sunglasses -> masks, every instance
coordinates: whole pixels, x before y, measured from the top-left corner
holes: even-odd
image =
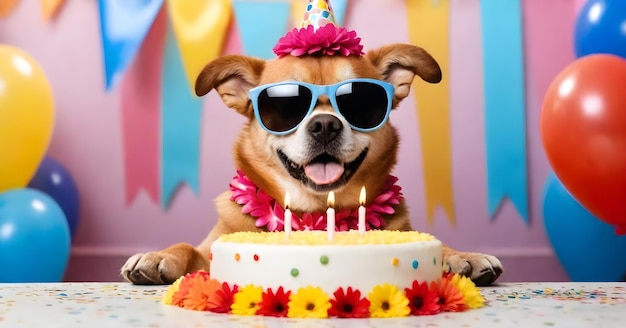
[[[267,132],[277,135],[286,135],[296,130],[299,126],[312,112],[320,95],[327,95],[334,110],[345,119],[353,130],[364,132],[368,132],[378,129],[387,121],[391,109],[394,91],[393,85],[383,81],[372,79],[361,78],[343,81],[332,85],[316,85],[302,82],[290,81],[261,85],[250,90],[249,94],[257,120]]]

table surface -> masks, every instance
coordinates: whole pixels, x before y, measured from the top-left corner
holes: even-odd
[[[464,327],[626,327],[626,283],[509,283],[480,288],[487,301],[487,307],[460,313],[447,313],[431,316],[384,319],[334,319],[328,320],[251,317],[245,317],[188,310],[162,304],[161,300],[167,286],[135,286],[124,283],[41,283],[37,284],[0,284],[0,327],[210,327],[235,326],[252,327]]]

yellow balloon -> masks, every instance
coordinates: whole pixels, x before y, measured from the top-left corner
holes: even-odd
[[[0,192],[15,188],[23,188],[30,182],[46,152],[51,138],[54,121],[54,105],[52,91],[45,73],[39,65],[31,56],[19,49],[6,45],[0,45]]]

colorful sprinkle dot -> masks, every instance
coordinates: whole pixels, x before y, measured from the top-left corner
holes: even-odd
[[[433,265],[437,265],[436,264],[437,260],[436,262],[436,257],[433,257]]]
[[[419,264],[417,260],[413,260],[412,263],[412,265],[413,269],[417,269]]]
[[[259,256],[256,254],[254,254],[253,257],[254,261],[258,261],[259,260]]]
[[[299,270],[295,268],[293,269],[292,269],[290,273],[291,275],[291,276],[295,277],[299,275]]]
[[[240,259],[240,254],[238,253],[236,253],[234,258],[235,258],[236,261],[239,261]]]
[[[393,266],[397,266],[399,263],[399,259],[397,258],[393,258],[392,260],[392,264]]]
[[[209,260],[212,261],[213,259],[213,254],[211,251],[209,254]]]
[[[320,263],[323,265],[325,265],[329,263],[329,259],[328,256],[324,255],[320,257]]]

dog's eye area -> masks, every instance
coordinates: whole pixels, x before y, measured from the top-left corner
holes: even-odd
[[[298,125],[305,117],[311,104],[312,98],[312,92],[305,87],[297,85],[281,85],[268,88],[261,92],[258,99],[259,115],[262,122],[267,128],[273,131],[280,132],[287,131]]]

